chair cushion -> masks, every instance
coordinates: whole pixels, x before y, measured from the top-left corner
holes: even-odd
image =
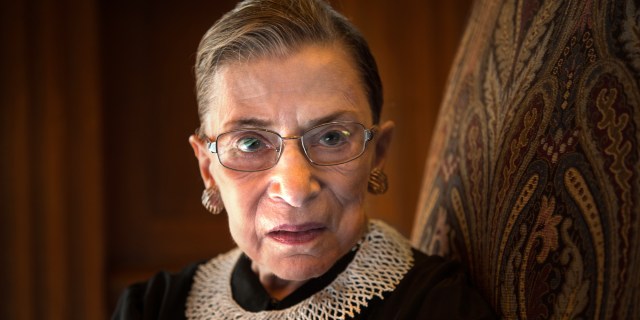
[[[429,254],[439,254],[461,260],[467,267],[477,285],[499,314],[507,318],[640,318],[640,89],[640,14],[637,1],[479,0],[475,4],[452,71],[432,140],[413,236],[414,243]]]

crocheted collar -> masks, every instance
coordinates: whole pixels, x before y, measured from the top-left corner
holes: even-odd
[[[369,231],[355,256],[347,268],[341,273],[326,287],[299,303],[287,309],[271,311],[251,312],[245,310],[236,303],[232,297],[230,281],[232,271],[236,262],[242,253],[238,248],[217,257],[200,266],[194,277],[194,282],[187,299],[186,312],[187,319],[340,319],[356,316],[375,297],[383,298],[383,293],[393,291],[397,285],[413,265],[413,256],[409,242],[395,230],[381,221],[373,220],[369,224]]]

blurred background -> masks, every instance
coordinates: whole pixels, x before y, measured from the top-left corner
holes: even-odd
[[[198,127],[192,67],[199,39],[215,20],[235,5],[236,1],[103,0],[17,0],[0,2],[0,244],[1,319],[107,319],[121,290],[128,284],[148,278],[159,270],[177,271],[190,262],[206,259],[233,247],[225,216],[208,214],[200,204],[202,188],[195,159],[186,138]],[[385,88],[384,119],[395,120],[397,127],[386,171],[391,182],[388,194],[373,198],[368,212],[372,217],[384,219],[408,236],[411,231],[426,155],[446,79],[471,6],[471,0],[335,0],[330,3],[354,22],[367,38],[377,60]]]

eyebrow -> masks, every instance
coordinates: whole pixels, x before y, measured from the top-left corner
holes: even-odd
[[[269,120],[262,119],[256,118],[242,118],[230,122],[224,127],[229,127],[230,129],[243,128],[268,128],[273,125],[273,121]],[[348,117],[355,118],[355,112],[344,110],[346,111],[337,111],[335,112],[317,119],[313,119],[305,123],[304,124],[305,129],[311,128],[321,124],[340,120]]]
[[[305,124],[307,128],[315,127],[315,126],[326,123],[340,120],[348,117],[355,118],[355,113],[350,111],[338,111],[323,117],[316,119],[310,121]],[[355,121],[357,119],[350,119]]]
[[[259,128],[268,127],[272,122],[268,120],[266,120],[255,118],[242,118],[244,119],[240,119],[234,120],[226,125],[232,128],[236,128],[251,127],[255,128]]]

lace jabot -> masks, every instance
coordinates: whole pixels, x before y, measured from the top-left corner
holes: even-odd
[[[383,298],[383,293],[393,291],[414,263],[409,241],[391,227],[380,221],[372,220],[369,224],[369,230],[358,251],[346,269],[341,273],[326,287],[292,307],[282,310],[254,312],[246,311],[234,301],[231,291],[231,275],[236,262],[242,253],[238,248],[214,258],[200,266],[195,275],[193,284],[187,300],[186,311],[186,319],[338,319],[342,319],[359,314],[362,308],[366,308],[369,301],[376,297]]]

